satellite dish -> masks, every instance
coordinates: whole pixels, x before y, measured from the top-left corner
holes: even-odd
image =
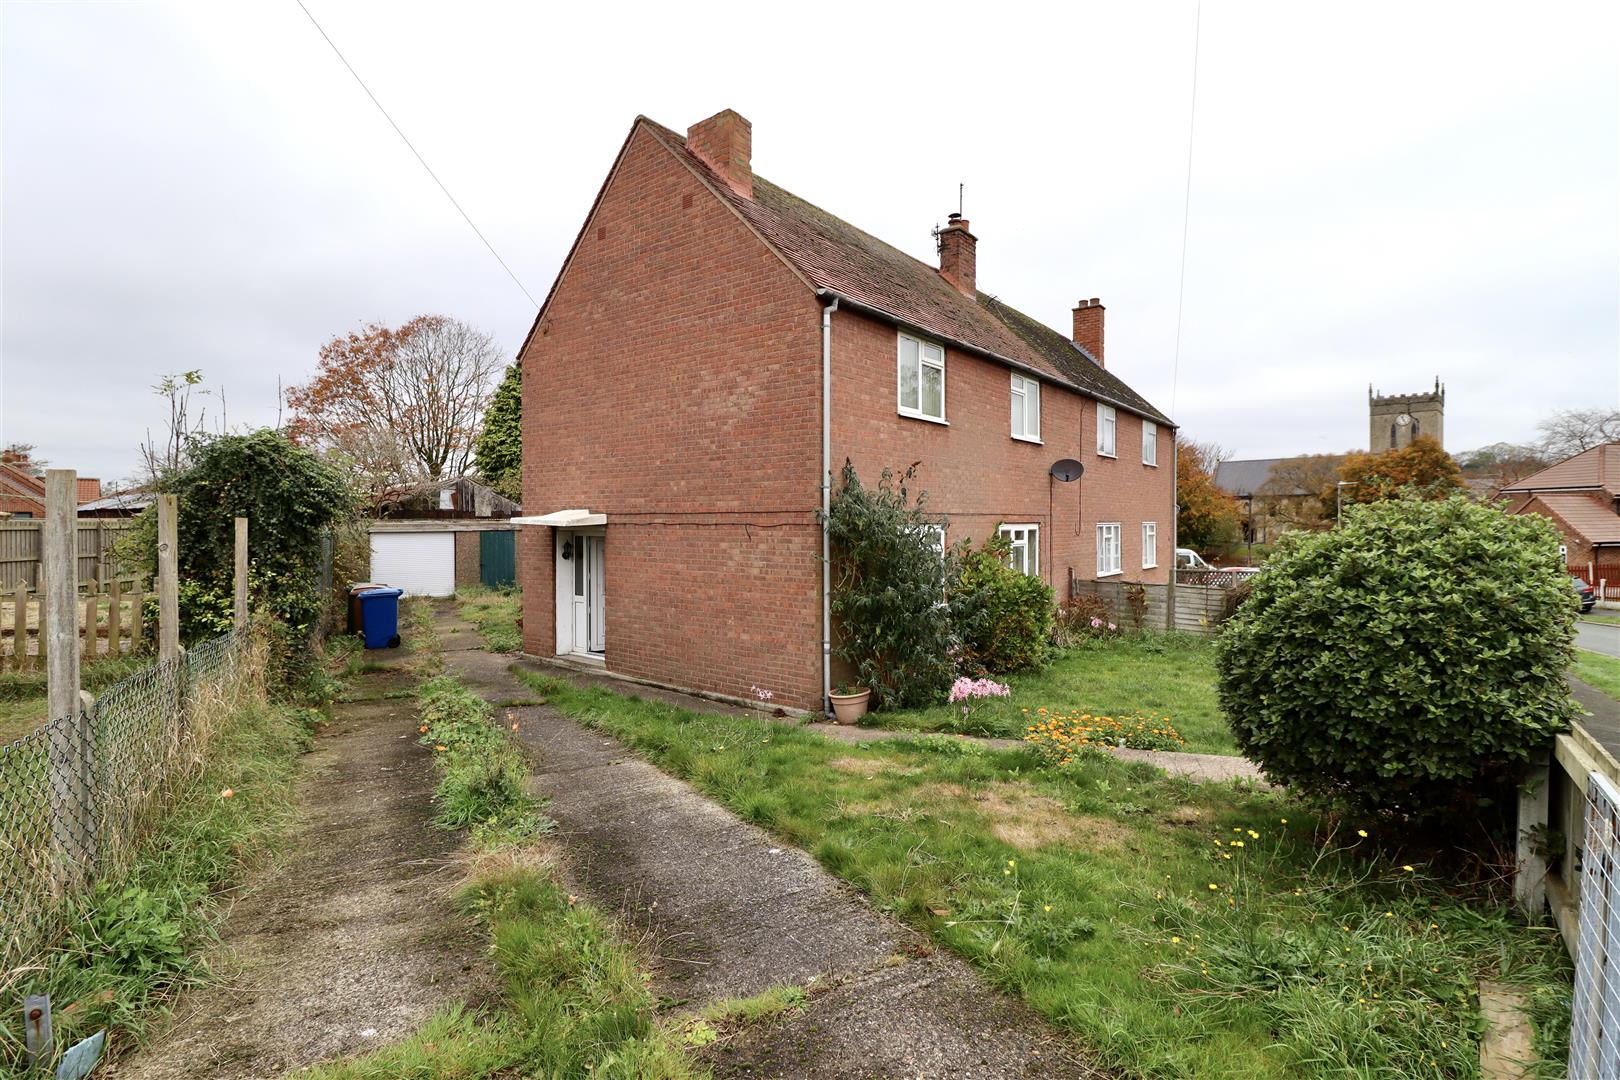
[[[1083,473],[1083,465],[1075,459],[1067,458],[1058,461],[1051,466],[1050,475],[1061,482],[1071,482],[1080,478]]]

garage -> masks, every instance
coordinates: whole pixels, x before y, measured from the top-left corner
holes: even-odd
[[[440,597],[453,595],[456,588],[456,535],[448,531],[414,532],[374,531],[370,535],[371,557],[370,580],[404,590],[405,596],[427,596]]]

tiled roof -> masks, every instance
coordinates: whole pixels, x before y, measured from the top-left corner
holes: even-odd
[[[1251,496],[1270,479],[1271,472],[1277,464],[1285,459],[1250,459],[1221,461],[1217,467],[1214,479],[1216,486],[1231,494],[1238,496]]]
[[[1504,488],[1504,493],[1523,493],[1561,489],[1601,489],[1620,494],[1620,442],[1609,442],[1586,450]]]
[[[837,293],[859,306],[974,351],[990,355],[1098,399],[1168,425],[1173,423],[1114,374],[1105,370],[1065,336],[981,291],[970,299],[943,279],[936,269],[754,174],[752,199],[739,195],[698,156],[687,150],[684,136],[644,118],[647,129],[698,172],[779,255],[817,288]]]
[[[1607,504],[1598,497],[1576,493],[1552,493],[1535,496],[1540,502],[1593,544],[1620,544],[1620,513],[1616,513],[1611,499]]]

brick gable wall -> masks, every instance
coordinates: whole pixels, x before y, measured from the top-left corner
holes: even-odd
[[[833,332],[833,466],[837,470],[848,456],[864,479],[874,480],[885,466],[897,471],[919,461],[916,487],[927,491],[929,508],[950,518],[947,540],[982,540],[998,522],[1040,525],[1040,572],[1064,600],[1069,567],[1084,580],[1096,577],[1096,524],[1121,523],[1121,580],[1166,583],[1173,566],[1174,472],[1170,429],[1160,427],[1157,468],[1141,462],[1142,420],[1117,410],[1116,459],[1096,454],[1097,402],[1046,383],[1041,392],[1041,445],[1015,440],[1010,435],[1010,369],[955,349],[946,349],[946,425],[899,416],[896,407],[896,334],[894,326],[842,308],[835,316]],[[1084,478],[1074,483],[1050,482],[1048,470],[1060,458],[1078,458],[1085,466]],[[1158,524],[1158,567],[1142,569],[1141,524],[1148,520]]]
[[[747,696],[754,684],[772,690],[783,704],[814,708],[820,702],[819,593],[820,353],[819,308],[811,291],[669,152],[640,127],[632,136],[523,356],[524,510],[532,516],[575,507],[606,514],[606,662],[619,673],[727,695]],[[553,532],[525,526],[519,545],[526,652],[555,653]]]

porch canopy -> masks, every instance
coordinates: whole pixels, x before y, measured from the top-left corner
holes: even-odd
[[[557,528],[574,528],[607,525],[607,517],[606,513],[593,513],[586,509],[567,509],[540,516],[521,516],[510,519],[512,524],[546,526]]]

